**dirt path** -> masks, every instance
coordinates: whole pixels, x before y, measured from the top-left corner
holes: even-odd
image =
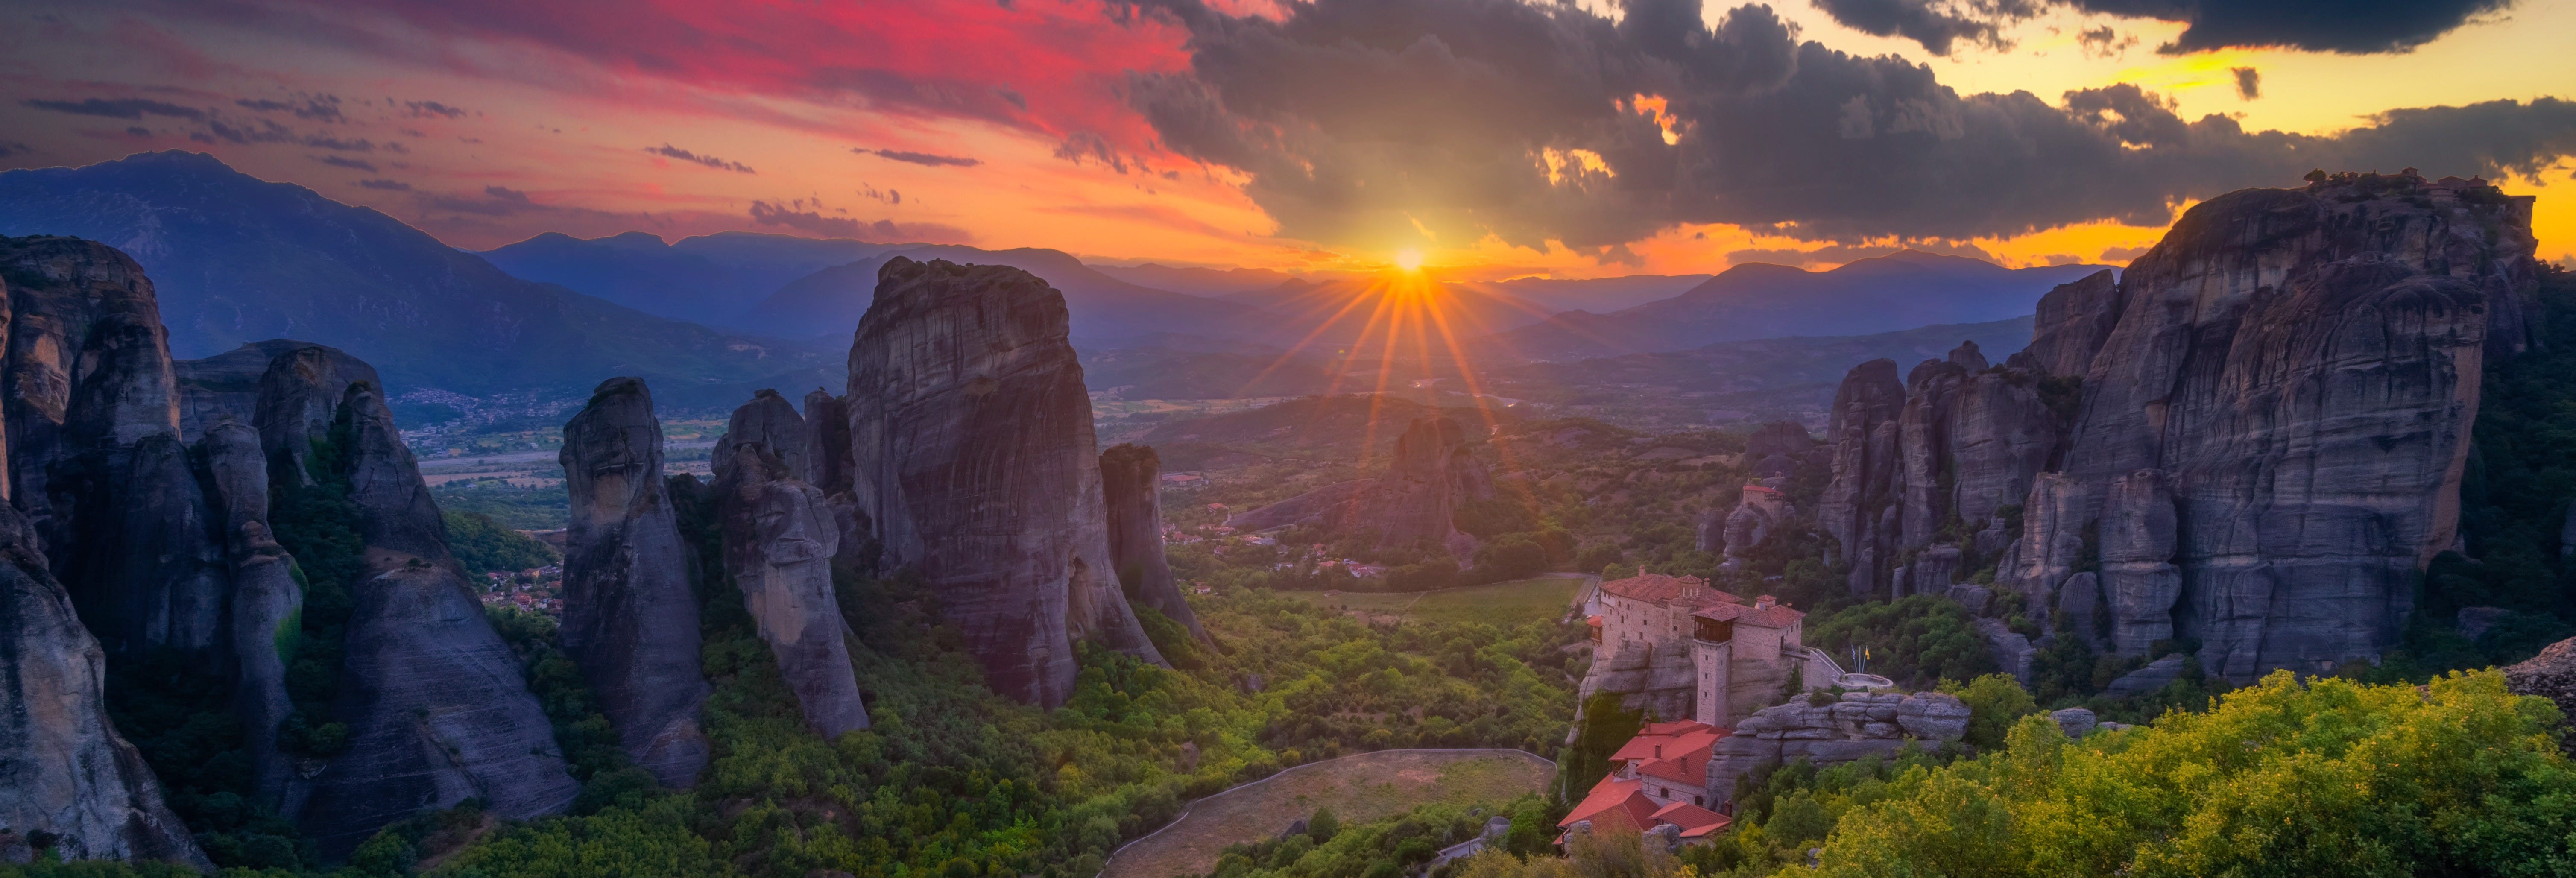
[[[1294,821],[1308,817],[1317,807],[1330,806],[1346,824],[1381,819],[1430,802],[1499,804],[1522,793],[1542,790],[1556,769],[1553,762],[1523,751],[1507,749],[1410,749],[1365,753],[1293,767],[1270,777],[1193,801],[1178,820],[1120,849],[1109,861],[1100,878],[1168,878],[1209,873],[1225,846],[1276,836]]]

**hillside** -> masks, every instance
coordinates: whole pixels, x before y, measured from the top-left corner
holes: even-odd
[[[1888,256],[1859,260],[1822,273],[1766,263],[1740,264],[1674,297],[1607,313],[1579,312],[1556,315],[1544,323],[1504,333],[1483,342],[1499,352],[1532,359],[1556,360],[1686,350],[1722,341],[1800,336],[1847,336],[1889,332],[1930,325],[1991,322],[2031,313],[2040,296],[2055,286],[2101,270],[2101,266],[2054,266],[2011,270],[1982,260],[1906,251]]]
[[[689,237],[673,244],[644,231],[586,240],[550,232],[480,254],[505,271],[522,279],[555,284],[658,316],[719,326],[726,325],[790,281],[827,267],[865,258],[890,246],[845,239],[817,239],[744,232]]]
[[[301,186],[257,180],[203,154],[169,151],[78,167],[0,172],[0,235],[58,234],[105,241],[129,253],[151,273],[175,356],[207,357],[255,341],[288,336],[340,348],[375,364],[396,391],[432,388],[473,395],[520,389],[583,390],[607,374],[643,375],[681,401],[704,391],[710,400],[739,396],[746,385],[815,383],[814,370],[835,365],[825,353],[660,318],[556,286],[522,280],[378,211],[341,204]]]

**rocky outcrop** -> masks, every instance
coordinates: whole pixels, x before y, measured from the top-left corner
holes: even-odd
[[[2048,375],[2081,377],[2089,373],[2092,359],[2126,307],[2114,270],[2105,269],[2077,281],[2058,286],[2039,299],[2031,344],[2016,356],[2023,366]]]
[[[1193,637],[1206,643],[1210,639],[1181,593],[1166,558],[1159,501],[1159,458],[1151,447],[1122,444],[1101,453],[1100,464],[1113,570],[1132,604],[1151,607],[1186,628]]]
[[[0,508],[0,863],[29,863],[43,844],[64,859],[167,860],[210,871],[212,867],[187,830],[165,805],[156,779],[136,749],[119,735],[106,714],[104,652],[77,617],[67,594],[52,575],[27,523],[14,509]]]
[[[353,585],[342,678],[334,714],[350,728],[348,748],[312,779],[300,809],[302,826],[328,856],[341,856],[389,822],[477,797],[496,816],[519,819],[560,812],[579,790],[567,774],[548,719],[527,689],[517,659],[490,624],[446,546],[441,516],[374,385],[360,382],[346,388],[332,432],[347,442],[341,453],[367,562]]]
[[[847,395],[855,497],[887,564],[916,569],[941,597],[940,612],[960,628],[997,692],[1050,707],[1069,697],[1074,671],[1070,640],[1086,638],[1160,662],[1118,586],[1109,546],[1095,435],[1081,368],[1069,343],[1063,296],[1034,275],[1005,266],[965,266],[896,257],[881,268],[876,296],[853,337]]]
[[[2513,694],[2546,698],[2557,704],[2563,716],[2576,717],[2576,638],[2551,644],[2531,659],[2504,668],[2506,687]],[[2571,754],[2576,754],[2576,734],[2563,736],[2562,748]]]
[[[1837,539],[1853,593],[1885,592],[1893,596],[1940,592],[1954,580],[1996,561],[2007,538],[2000,514],[2022,500],[2060,442],[2060,425],[2038,386],[2045,375],[2025,366],[1992,366],[1972,340],[1938,360],[1923,361],[1898,385],[1893,361],[1876,360],[1853,369],[1838,392],[1831,437],[1835,477],[1821,499],[1820,526]]]
[[[853,465],[848,407],[843,399],[818,388],[805,396],[804,418],[808,430],[809,468],[802,478],[822,493],[838,527],[839,541],[836,561],[853,565],[861,571],[874,571],[878,561],[873,542],[871,523],[858,504],[851,469]]]
[[[1312,526],[1394,547],[1426,543],[1441,546],[1462,561],[1473,554],[1474,540],[1455,528],[1456,511],[1467,502],[1492,499],[1490,476],[1467,442],[1464,427],[1448,417],[1415,418],[1398,437],[1386,469],[1373,478],[1334,484],[1267,506],[1230,517],[1228,524],[1242,530],[1258,531],[1296,525]]]
[[[250,343],[208,358],[173,361],[179,396],[179,416],[182,439],[191,443],[201,440],[213,425],[228,417],[246,424],[255,422],[262,380],[278,355],[306,348],[316,349],[330,369],[348,374],[348,380],[377,381],[373,367],[335,348],[294,340],[276,339]],[[320,425],[327,426],[338,401],[336,394],[319,401],[318,417]]]
[[[709,759],[709,744],[699,722],[700,705],[710,689],[702,675],[698,604],[689,582],[687,559],[663,476],[663,435],[645,382],[628,376],[599,384],[585,408],[566,424],[559,460],[565,471],[569,516],[563,578],[564,612],[559,636],[565,651],[581,669],[626,752],[667,787],[690,787]]]
[[[2098,544],[2100,612],[2109,614],[2111,646],[2135,656],[2159,639],[2198,640],[2203,668],[2241,683],[2277,667],[2324,673],[2345,660],[2375,659],[2399,634],[2423,565],[2456,540],[2458,497],[2485,360],[2525,347],[2535,284],[2529,201],[2482,188],[2426,183],[2410,176],[2337,177],[2302,190],[2242,190],[2189,210],[2156,248],[2132,264],[2114,288],[2067,295],[2067,317],[2040,324],[2078,327],[2046,337],[2052,368],[2084,367],[2082,405],[2057,474],[2037,480],[2013,563],[1998,576],[2039,604],[2069,604],[2063,587],[2095,561],[2083,549]],[[2113,310],[2088,358],[2077,299]]]
[[[1720,564],[1730,569],[1741,565],[1746,554],[1797,515],[1796,507],[1778,486],[1757,483],[1745,485],[1741,490],[1738,505],[1723,510],[1713,509],[1703,515],[1697,541],[1700,550],[1719,554],[1724,559]],[[1767,481],[1781,481],[1777,477]]]
[[[232,591],[229,604],[228,643],[234,665],[234,710],[243,730],[245,749],[253,760],[254,785],[264,805],[277,803],[286,790],[293,769],[291,757],[279,747],[279,728],[292,711],[285,678],[287,662],[299,637],[303,591],[295,579],[293,559],[272,536],[269,527],[269,474],[256,429],[226,417],[208,427],[198,445],[230,567]]]
[[[1956,697],[1940,693],[1848,692],[1836,697],[1818,694],[1762,709],[1736,724],[1733,734],[1718,742],[1706,770],[1706,785],[1716,802],[1730,802],[1738,780],[1758,767],[1804,759],[1821,768],[1895,752],[1909,746],[1929,747],[1964,736],[1971,710]]]
[[[267,453],[272,470],[310,482],[313,443],[328,439],[348,387],[362,382],[372,387],[383,387],[372,366],[334,349],[318,345],[291,343],[275,354],[260,379],[252,414],[253,422],[259,426],[263,450]]]
[[[9,349],[0,369],[0,417],[5,415],[12,501],[28,518],[85,623],[111,653],[132,654],[159,648],[178,649],[204,665],[221,669],[226,659],[224,620],[228,592],[223,557],[178,429],[176,382],[152,284],[133,260],[108,246],[70,237],[0,238],[0,264],[11,270]]]
[[[721,520],[726,568],[811,727],[827,738],[870,726],[850,656],[850,630],[839,605],[830,576],[841,533],[821,491],[798,479],[782,449],[801,455],[808,435],[798,414],[774,391],[765,391],[737,410],[716,450],[714,493]]]

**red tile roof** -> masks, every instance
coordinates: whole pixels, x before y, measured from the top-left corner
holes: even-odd
[[[1595,832],[1612,831],[1639,832],[1651,825],[1651,818],[1659,807],[1643,793],[1642,781],[1624,780],[1612,776],[1603,778],[1558,824],[1561,829],[1570,828],[1574,823],[1591,820]]]
[[[1693,721],[1650,724],[1612,755],[1612,761],[1636,762],[1637,773],[1694,787],[1704,786],[1706,765],[1712,756],[1714,745],[1729,735],[1732,731]]]
[[[1729,817],[1688,803],[1678,801],[1664,806],[1649,816],[1649,825],[1667,823],[1680,827],[1680,836],[1685,839],[1704,837],[1727,827],[1732,822]]]
[[[1666,605],[1678,604],[1696,606],[1725,603],[1742,603],[1741,598],[1709,586],[1706,580],[1693,576],[1676,577],[1642,572],[1635,576],[1603,583],[1600,588],[1605,592],[1618,597]]]

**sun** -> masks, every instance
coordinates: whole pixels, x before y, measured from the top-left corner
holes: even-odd
[[[1394,264],[1399,268],[1405,271],[1410,272],[1419,270],[1423,263],[1423,256],[1420,251],[1412,249],[1405,249],[1397,252],[1394,257]]]

